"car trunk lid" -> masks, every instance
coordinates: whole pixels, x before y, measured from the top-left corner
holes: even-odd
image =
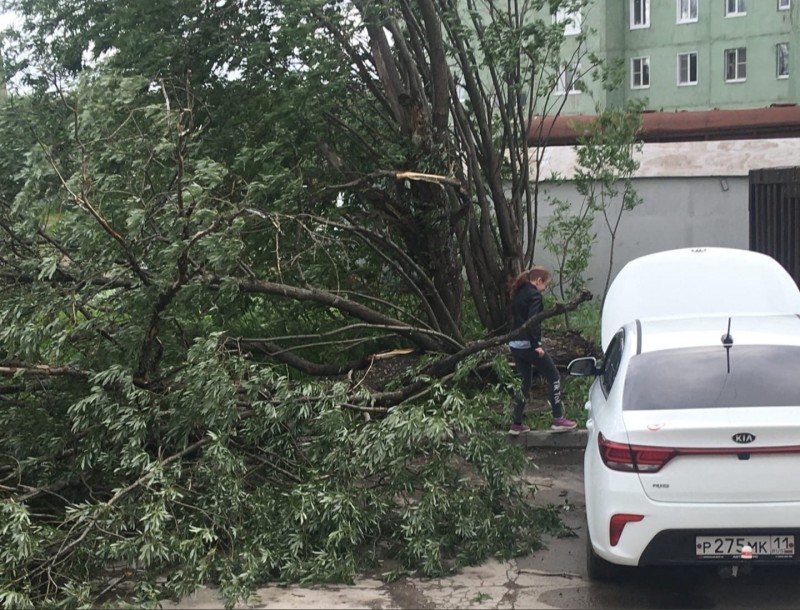
[[[773,258],[757,252],[727,248],[687,248],[650,254],[631,261],[622,268],[613,281],[606,295],[603,308],[601,327],[602,349],[606,349],[617,330],[625,324],[637,320],[714,315],[761,314],[794,314],[800,312],[800,292],[791,275]]]
[[[649,458],[669,458],[661,468],[653,472],[639,472],[638,477],[647,496],[655,501],[692,503],[725,502],[800,502],[800,477],[793,476],[800,468],[800,406],[764,407],[748,407],[671,410],[628,411],[623,414],[628,443],[635,448],[650,448],[664,451],[650,451]]]

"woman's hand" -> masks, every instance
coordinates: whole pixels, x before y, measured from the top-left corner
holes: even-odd
[[[538,356],[543,357],[545,353],[545,352],[544,348],[540,346],[540,347],[535,348],[535,350],[534,350],[537,354]]]

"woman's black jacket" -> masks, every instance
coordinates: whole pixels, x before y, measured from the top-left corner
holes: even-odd
[[[543,310],[543,302],[541,293],[531,284],[526,282],[517,289],[512,301],[512,328],[516,329],[520,327],[529,319]],[[515,340],[529,340],[533,349],[542,345],[541,340],[541,324],[538,321],[525,331],[521,331],[515,336]]]

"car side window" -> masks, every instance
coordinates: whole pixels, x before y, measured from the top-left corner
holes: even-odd
[[[624,334],[621,330],[612,339],[606,351],[604,358],[604,362],[602,378],[602,385],[606,396],[610,391],[619,369],[624,345]]]

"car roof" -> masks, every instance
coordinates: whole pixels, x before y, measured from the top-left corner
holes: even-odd
[[[793,345],[800,346],[800,316],[793,314],[743,314],[734,316],[709,315],[684,318],[667,318],[638,321],[626,325],[626,331],[637,338],[637,353],[641,353],[668,349],[716,346],[723,347],[722,338],[729,333],[733,341],[732,349],[739,345]]]
[[[673,318],[689,318],[695,316],[749,314],[800,314],[800,291],[790,274],[774,259],[761,253],[729,248],[708,247],[679,249],[655,253],[632,260],[623,267],[613,281],[605,297],[602,316],[601,340],[604,351],[617,330],[630,321],[637,320]]]

